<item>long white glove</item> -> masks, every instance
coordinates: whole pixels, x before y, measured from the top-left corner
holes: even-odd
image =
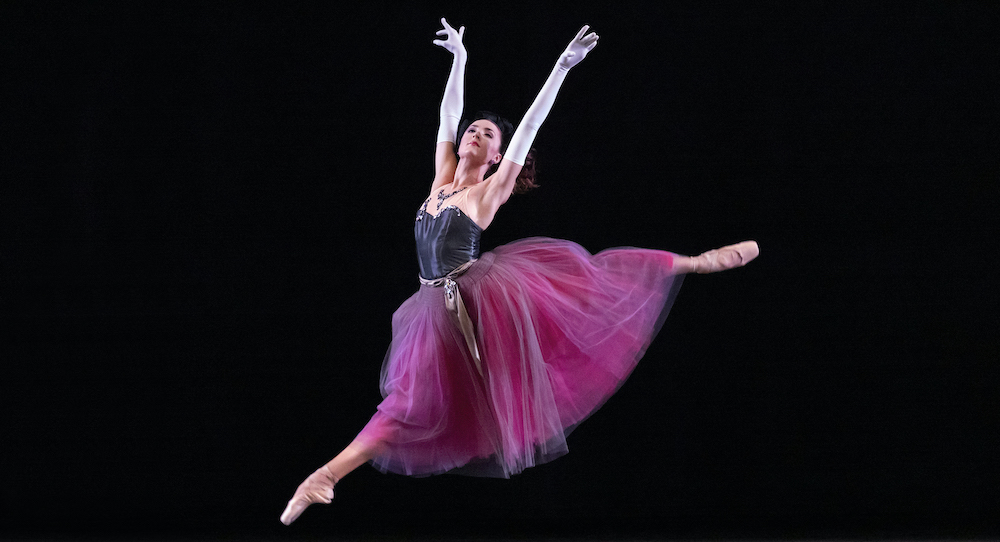
[[[523,165],[528,152],[539,128],[549,112],[561,85],[570,69],[582,61],[585,57],[597,44],[599,36],[595,33],[585,34],[590,27],[585,24],[561,55],[556,65],[531,106],[526,113],[515,132],[508,147],[505,158],[519,165]]]
[[[467,52],[462,41],[466,27],[462,26],[457,32],[443,17],[441,21],[444,28],[435,34],[446,38],[442,40],[434,40],[433,43],[449,51],[454,55],[453,62],[442,101],[440,113],[440,122],[437,142],[456,142],[456,135],[464,107],[464,82],[465,66],[467,59]]]

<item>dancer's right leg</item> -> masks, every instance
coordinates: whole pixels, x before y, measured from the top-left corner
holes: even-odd
[[[288,525],[297,519],[308,506],[315,503],[329,504],[332,500],[334,495],[334,486],[342,478],[377,455],[382,445],[380,442],[372,442],[360,439],[356,439],[329,462],[309,476],[299,486],[280,517],[281,522]]]

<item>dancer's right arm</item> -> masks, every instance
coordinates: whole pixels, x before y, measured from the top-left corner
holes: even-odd
[[[436,33],[446,39],[432,41],[436,45],[440,46],[453,53],[453,62],[440,108],[440,120],[435,155],[435,176],[431,191],[453,181],[457,163],[455,152],[456,135],[464,107],[464,80],[467,52],[462,42],[465,26],[456,31],[443,17],[441,21],[444,28]]]

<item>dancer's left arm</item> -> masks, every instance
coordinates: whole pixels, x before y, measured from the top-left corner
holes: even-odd
[[[589,26],[585,24],[561,55],[538,95],[520,123],[513,136],[503,159],[496,173],[488,178],[483,202],[490,214],[495,213],[498,208],[509,199],[528,152],[539,128],[551,109],[558,91],[570,69],[583,60],[587,54],[597,45],[598,35],[592,32],[587,34]]]

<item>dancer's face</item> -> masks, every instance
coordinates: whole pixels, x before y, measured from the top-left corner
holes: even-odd
[[[463,134],[459,146],[459,157],[479,160],[491,163],[498,163],[502,157],[500,151],[501,139],[502,135],[497,125],[486,118],[474,121]]]

